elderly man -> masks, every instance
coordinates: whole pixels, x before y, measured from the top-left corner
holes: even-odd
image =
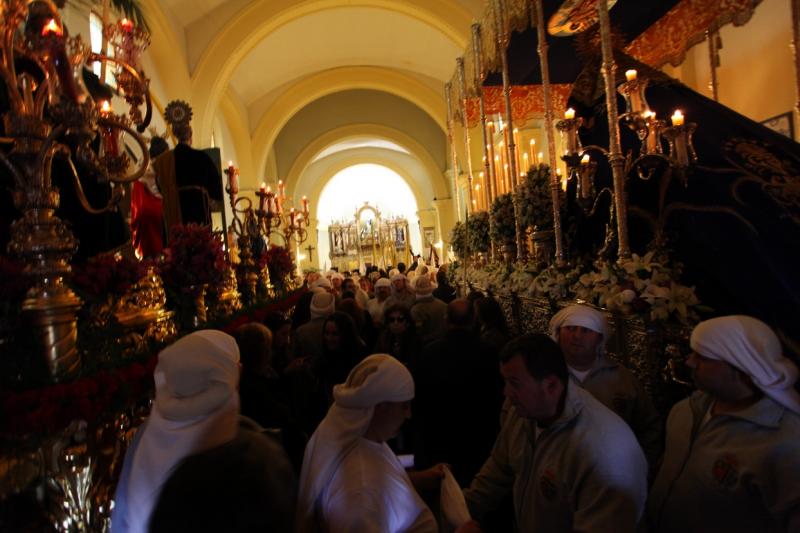
[[[289,489],[295,485],[287,458],[278,445],[240,427],[238,386],[239,380],[239,352],[236,342],[231,336],[217,330],[202,330],[187,335],[166,348],[159,354],[154,376],[156,392],[151,414],[136,434],[127,451],[120,479],[116,491],[111,530],[115,532],[147,532],[151,515],[163,486],[173,472],[184,459],[214,451],[219,457],[246,454],[248,458],[242,457],[250,469],[270,475],[273,481],[265,481],[267,486],[259,485],[259,493],[272,502],[259,500],[259,505],[291,511],[294,497],[287,493],[286,487],[275,490],[268,483],[288,485]],[[290,524],[277,515],[272,530],[288,531]],[[205,478],[199,473],[205,485],[213,486],[222,480]]]
[[[798,376],[797,366],[783,356],[779,339],[766,324],[749,316],[725,316],[699,323],[691,334],[690,344],[693,352],[687,361],[699,390],[675,406],[668,417],[665,455],[648,503],[648,518],[656,532],[800,532],[800,396],[794,387]]]
[[[406,276],[400,272],[391,276],[392,294],[389,298],[386,307],[397,304],[401,304],[410,309],[416,300],[414,291],[410,287]]]
[[[372,318],[373,322],[377,327],[381,327],[383,325],[384,317],[384,310],[387,306],[386,303],[391,293],[391,283],[388,278],[379,278],[375,283],[374,290],[375,294],[374,298],[370,299],[367,304],[366,308]]]
[[[552,533],[585,531],[622,533],[635,531],[643,513],[647,489],[647,462],[631,430],[621,419],[587,392],[569,380],[567,367],[558,345],[545,335],[528,333],[512,341],[502,351],[500,369],[505,382],[504,392],[513,405],[506,414],[491,455],[464,494],[472,515],[477,517],[494,508],[508,491],[512,489],[518,531],[539,531]]]
[[[397,435],[404,421],[410,417],[410,401],[414,395],[414,382],[406,367],[388,354],[375,354],[366,358],[351,371],[345,383],[334,386],[334,404],[310,440],[306,449],[301,476],[296,525],[299,532],[437,532],[436,519],[416,492],[414,484],[386,442]],[[440,478],[444,475],[442,466],[419,475],[418,483]]]
[[[423,346],[428,343],[444,335],[446,327],[447,304],[438,299],[433,296],[433,287],[431,281],[426,275],[417,279],[414,285],[416,299],[410,310],[410,313],[415,324],[417,334]]]
[[[586,305],[573,304],[559,311],[550,321],[550,335],[560,346],[566,361],[571,381],[590,392],[593,396],[627,422],[636,436],[651,466],[660,458],[663,448],[662,442],[663,436],[662,419],[645,390],[629,369],[605,356],[605,346],[609,335],[607,322],[604,314]]]
[[[291,344],[294,359],[307,357],[316,360],[322,357],[323,345],[323,328],[326,318],[335,312],[335,298],[333,294],[320,289],[314,289],[318,291],[313,295],[310,306],[311,320],[296,329]]]

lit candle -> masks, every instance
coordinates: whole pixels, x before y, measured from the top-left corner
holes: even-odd
[[[501,179],[502,181],[501,174],[501,164],[499,155],[494,155],[494,164],[495,172],[494,170],[495,182],[496,195],[503,194],[503,189]]]
[[[625,71],[625,75],[628,82],[629,82],[633,81],[637,79],[637,71],[633,69]]]
[[[509,166],[506,162],[503,166],[504,185],[504,189],[507,193],[511,191],[511,185],[509,173]]]
[[[290,225],[293,226],[295,225],[295,221],[296,215],[295,210],[296,209],[292,208],[290,210]]]
[[[120,22],[120,26],[122,27],[125,32],[129,33],[133,31],[133,29],[134,25],[132,21],[126,18],[123,18]]]
[[[542,164],[541,163],[543,160],[543,152],[538,152],[538,164]]]
[[[482,209],[482,203],[480,200],[480,184],[476,183],[474,187],[475,193],[475,198],[474,202],[478,209]]]
[[[590,161],[590,155],[585,153],[581,160],[581,165],[588,165]],[[560,169],[557,170],[560,172]]]
[[[285,186],[282,180],[278,180],[278,196],[282,199],[286,198],[285,197]]]
[[[229,164],[226,173],[228,177],[228,183],[230,191],[233,195],[238,193],[238,175],[232,161],[229,161]]]
[[[303,211],[306,215],[307,216],[309,212],[309,203],[307,197],[304,195],[301,200]]]
[[[266,185],[263,181],[260,186],[259,191],[257,194],[259,197],[259,211],[263,211],[264,209],[264,205],[266,197],[266,193],[265,191]]]
[[[513,138],[515,146],[515,152],[514,150],[515,160],[515,165],[518,172],[520,172],[521,162],[520,156],[521,146],[521,139],[519,131],[516,127],[513,130]]]
[[[103,116],[107,116],[111,113],[112,109],[111,105],[108,100],[101,100],[100,112]]]
[[[672,116],[671,118],[672,124],[675,127],[682,126],[684,123],[684,117],[681,111],[680,110],[676,110]]]
[[[529,158],[527,153],[523,153],[523,168],[526,172],[530,167]]]
[[[63,37],[63,30],[54,18],[51,18],[44,26],[41,31],[41,35],[46,37],[49,36]]]
[[[570,108],[566,110],[564,114],[564,118],[567,120],[573,120],[575,117],[575,110],[572,108]]]
[[[536,159],[535,150],[535,146],[536,142],[535,139],[531,139],[529,143],[530,158],[533,165],[538,165],[538,163]]]

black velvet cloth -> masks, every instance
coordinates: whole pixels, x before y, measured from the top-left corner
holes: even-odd
[[[668,121],[675,109],[682,109],[687,123],[696,122],[694,141],[699,160],[697,166],[684,178],[668,174],[646,181],[630,175],[626,185],[629,201],[628,222],[632,252],[643,253],[661,227],[672,258],[684,264],[682,284],[697,286],[697,295],[718,314],[748,314],[762,319],[778,331],[788,352],[797,359],[800,336],[796,326],[800,317],[800,215],[800,145],[793,141],[665,76],[652,73],[653,81],[647,92],[648,103],[658,117]],[[608,146],[608,128],[604,95],[599,91],[592,93],[585,82],[577,87],[571,102],[588,123],[581,133],[582,143]],[[572,202],[573,215],[583,220],[583,228],[573,243],[573,255],[597,249],[608,214],[607,209],[599,209],[594,217],[586,217]],[[633,132],[622,126],[622,152],[639,148]],[[609,166],[601,162],[598,167],[597,184],[609,184],[611,179]],[[647,68],[620,53],[617,58],[620,73],[629,66]],[[584,79],[599,79],[599,59],[583,73]],[[619,109],[624,109],[624,101],[618,97]]]
[[[194,186],[204,188],[211,200],[222,201],[223,197],[223,191],[221,175],[219,169],[207,154],[186,144],[180,143],[174,149],[176,180],[178,188]],[[210,215],[204,203],[202,195],[198,190],[180,190],[181,215],[183,224],[195,223],[205,225],[210,224]]]

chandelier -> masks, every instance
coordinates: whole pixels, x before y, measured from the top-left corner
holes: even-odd
[[[59,190],[53,186],[51,175],[54,158],[65,161],[82,207],[91,213],[101,213],[114,207],[122,195],[122,187],[114,187],[110,201],[104,206],[92,206],[83,191],[80,179],[94,179],[101,183],[127,183],[139,179],[149,162],[145,141],[132,126],[143,131],[147,124],[138,110],[127,117],[113,113],[109,103],[94,102],[82,82],[83,68],[95,61],[106,61],[127,74],[124,91],[129,103],[146,104],[148,120],[151,113],[147,81],[140,73],[134,56],[121,54],[118,58],[92,53],[79,37],[69,37],[56,7],[50,0],[11,0],[4,2],[0,17],[3,38],[0,70],[8,99],[8,108],[3,115],[6,146],[0,153],[0,161],[13,180],[14,204],[23,216],[12,224],[9,252],[22,260],[25,273],[34,281],[21,307],[30,324],[35,343],[45,358],[50,379],[57,382],[73,376],[81,365],[77,347],[76,313],[83,303],[63,281],[70,270],[70,260],[77,248],[77,241],[67,226],[54,214],[60,203]],[[142,156],[132,171],[130,157],[120,149],[119,135],[124,131],[140,148]],[[92,143],[100,138],[99,149]]]

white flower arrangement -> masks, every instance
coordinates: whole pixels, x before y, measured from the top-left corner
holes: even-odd
[[[654,260],[655,252],[651,251],[641,257],[636,254],[618,264],[604,261],[596,263],[594,271],[582,275],[571,288],[577,298],[583,299],[601,307],[626,314],[647,313],[651,320],[660,321],[667,320],[672,316],[684,324],[696,319],[700,302],[695,293],[695,288],[682,285],[676,281],[680,270],[679,266],[669,267],[665,261],[658,262]]]
[[[512,265],[494,263],[481,267],[469,267],[467,274],[468,281],[477,288],[494,292],[512,292],[522,296],[547,298],[552,301],[579,299],[609,310],[627,315],[644,314],[652,321],[664,321],[675,319],[683,323],[689,323],[697,320],[697,311],[708,309],[701,306],[694,288],[679,284],[680,264],[670,266],[665,258],[657,262],[655,252],[649,252],[643,256],[635,254],[623,262],[597,261],[587,272],[587,265],[579,265],[571,269],[560,269],[552,265],[538,272],[535,263],[516,263]],[[456,276],[462,280],[463,270]]]

